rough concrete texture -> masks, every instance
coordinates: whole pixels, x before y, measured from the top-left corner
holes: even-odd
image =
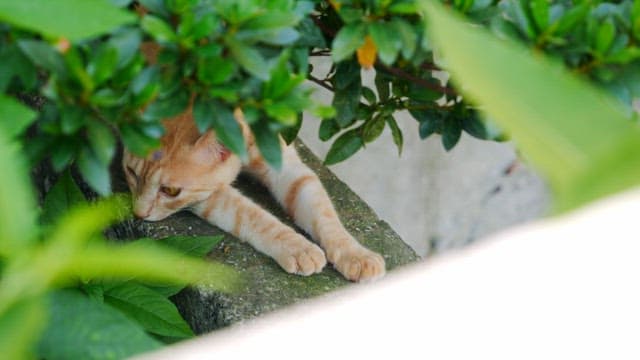
[[[228,294],[199,289],[187,289],[172,298],[196,333],[207,332],[312,297],[320,295],[350,283],[328,265],[322,273],[306,277],[286,273],[270,258],[258,252],[246,244],[189,213],[179,213],[159,222],[132,221],[121,230],[120,237],[148,237],[159,238],[172,235],[223,235],[224,239],[209,255],[209,259],[229,265],[241,273],[245,281],[241,289],[232,294]],[[380,220],[360,198],[326,168],[302,144],[296,143],[298,150],[302,158],[318,175],[325,186],[345,226],[360,242],[384,256],[388,270],[418,260],[417,256],[384,221]],[[290,225],[291,221],[264,187],[250,178],[241,176],[236,184],[239,189]],[[121,190],[127,189],[121,178],[116,185]]]
[[[332,166],[331,169],[370,205],[382,219],[386,220],[419,255],[426,256],[447,249],[461,246],[481,237],[512,225],[525,222],[542,216],[549,206],[550,198],[548,189],[540,177],[527,166],[516,153],[512,144],[478,140],[463,134],[459,144],[449,152],[444,151],[439,135],[435,135],[426,140],[421,140],[418,135],[418,123],[406,112],[394,115],[404,134],[404,151],[399,157],[388,128],[381,137],[345,162]],[[320,121],[306,114],[300,136],[316,155],[323,159],[333,141],[324,143],[318,140],[317,132]],[[328,70],[328,63],[318,60],[314,65],[314,74],[322,79]],[[316,95],[322,102],[331,103],[332,93],[317,86]],[[362,71],[363,83],[375,90],[373,71]]]

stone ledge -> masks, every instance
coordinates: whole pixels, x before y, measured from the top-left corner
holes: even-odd
[[[160,222],[131,221],[118,230],[117,237],[149,237],[158,238],[173,235],[223,235],[224,239],[209,253],[208,258],[231,266],[244,275],[246,282],[238,292],[230,294],[188,288],[172,298],[196,333],[204,333],[319,295],[350,284],[329,265],[321,273],[307,277],[287,274],[270,258],[256,251],[252,247],[189,213],[180,213]],[[387,224],[376,216],[372,209],[332,173],[301,143],[297,141],[296,146],[301,157],[318,175],[325,186],[346,228],[363,244],[384,256],[388,270],[418,260],[417,256]],[[292,222],[263,186],[249,177],[241,176],[235,184],[240,190],[291,226]],[[121,190],[127,189],[119,167],[114,168],[114,188]]]

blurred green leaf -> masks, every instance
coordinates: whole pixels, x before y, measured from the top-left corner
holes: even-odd
[[[280,140],[278,134],[273,132],[264,121],[260,121],[251,126],[257,144],[263,157],[270,166],[276,170],[280,170],[282,165],[282,153]]]
[[[201,59],[198,64],[197,75],[199,80],[207,84],[215,85],[224,83],[230,79],[234,74],[237,68],[236,63],[223,57],[217,56],[219,57],[213,57]]]
[[[116,140],[110,127],[103,123],[94,120],[87,123],[87,135],[94,153],[101,162],[106,165],[109,165],[115,154],[116,148]]]
[[[22,134],[26,129],[36,118],[36,113],[13,98],[0,94],[0,128],[4,134],[9,139],[11,139]]]
[[[538,29],[542,32],[548,27],[549,21],[549,12],[550,4],[548,0],[533,0],[529,2],[529,7],[531,11],[533,18]]]
[[[94,152],[91,148],[85,147],[81,151],[77,159],[78,168],[83,177],[91,187],[94,190],[99,194],[105,196],[111,194],[111,184],[108,164],[103,163],[99,157]]]
[[[185,91],[178,91],[177,93],[166,98],[157,100],[150,104],[145,110],[142,116],[142,119],[148,121],[157,121],[171,118],[181,113],[187,109],[189,102],[189,94]]]
[[[240,64],[240,66],[250,74],[260,79],[265,81],[269,80],[270,74],[270,69],[264,58],[257,49],[234,40],[229,39],[227,42],[232,55],[236,61]]]
[[[6,359],[28,359],[35,357],[33,345],[39,339],[47,318],[47,313],[44,300],[40,298],[25,298],[8,309],[7,311],[0,313],[0,349],[2,349],[2,357]]]
[[[464,91],[468,97],[481,104],[483,109],[514,137],[521,149],[548,178],[556,191],[558,209],[567,210],[595,199],[627,188],[640,182],[640,129],[628,119],[612,100],[581,81],[567,74],[562,68],[511,43],[496,40],[481,30],[464,24],[432,1],[420,0],[419,4],[424,9],[429,21],[432,39],[438,44],[454,80],[464,79]],[[473,63],[468,63],[469,56],[474,59]]]
[[[142,131],[139,127],[132,124],[123,124],[120,128],[121,139],[128,150],[140,157],[146,157],[150,151],[159,147],[160,143],[158,139],[149,136]]]
[[[88,1],[84,0],[58,0],[54,1],[44,0],[15,1],[11,0],[0,0],[0,20],[28,30],[34,31],[47,36],[55,38],[62,37],[72,41],[76,41],[93,37],[107,33],[122,25],[134,22],[136,18],[132,13],[122,10],[103,0]]]
[[[92,244],[72,259],[66,267],[65,275],[90,279],[103,277],[133,279],[147,282],[181,285],[196,284],[215,290],[227,292],[233,291],[242,281],[240,275],[230,268],[221,264],[207,262],[203,260],[183,255],[176,251],[160,245],[147,242],[135,242],[125,245],[114,245]],[[113,259],[119,259],[115,263]]]
[[[186,255],[197,257],[203,257],[213,250],[214,247],[225,238],[221,235],[217,236],[183,236],[177,235],[155,240],[159,243],[175,249]]]
[[[87,70],[96,85],[99,85],[111,77],[116,69],[118,62],[118,50],[107,43],[99,47],[94,55],[90,59]]]
[[[363,147],[364,143],[358,132],[354,129],[346,132],[337,138],[332,145],[326,156],[324,163],[326,165],[332,165],[342,161],[350,157],[361,148]]]
[[[393,34],[394,37],[398,37],[401,41],[400,49],[402,54],[405,59],[410,60],[414,53],[417,45],[418,35],[415,29],[406,21],[402,19],[398,18],[393,18],[390,23],[394,33]]]
[[[183,339],[193,337],[193,333],[189,326],[181,316],[173,303],[163,296],[151,289],[137,283],[129,281],[109,288],[104,293],[104,302],[118,309],[128,317],[142,326],[147,332],[162,336]]]
[[[171,42],[176,40],[176,36],[172,28],[165,21],[160,18],[156,17],[152,15],[146,15],[142,18],[141,25],[140,23],[142,29],[153,37],[156,41],[161,42]]]
[[[595,48],[596,52],[600,54],[604,54],[608,51],[612,44],[614,40],[616,32],[615,26],[612,19],[608,18],[599,26],[596,37],[595,42]]]
[[[14,143],[9,142],[5,133],[1,130],[0,135],[0,180],[0,226],[0,255],[4,256],[24,247],[28,244],[33,242],[36,231],[36,203],[30,187],[30,181],[27,175],[28,170],[20,148]]]
[[[59,76],[66,76],[66,66],[60,54],[50,45],[42,41],[34,40],[19,40],[18,45],[22,51],[34,64],[54,73]]]
[[[390,28],[394,28],[393,23],[381,22],[374,22],[369,24],[369,32],[376,46],[379,58],[384,63],[388,65],[392,64],[395,60],[403,44],[403,40],[399,35],[401,34],[391,31]]]
[[[206,99],[198,98],[194,104],[193,113],[194,119],[199,130],[203,132],[212,127],[216,131],[216,136],[229,150],[238,155],[244,162],[247,158],[247,155],[245,143],[241,128],[234,116],[232,110],[222,103]]]
[[[161,344],[156,340],[147,335],[140,326],[112,307],[92,300],[75,290],[61,290],[50,294],[50,320],[38,346],[39,357],[53,360],[58,359],[90,359],[123,358],[159,348]]]
[[[67,213],[74,207],[86,203],[86,200],[83,194],[73,179],[69,171],[65,171],[55,184],[46,194],[41,215],[41,222],[45,224],[52,224],[59,219],[62,215]]]
[[[333,41],[332,46],[332,57],[335,62],[339,62],[351,56],[364,42],[367,28],[364,24],[360,23],[356,24],[349,24],[340,29]]]

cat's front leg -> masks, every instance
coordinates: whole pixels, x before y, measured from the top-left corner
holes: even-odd
[[[269,167],[254,149],[253,161],[248,165],[248,170],[260,179],[270,190],[299,226],[311,235],[322,247],[326,252],[327,258],[344,277],[352,281],[370,281],[385,275],[385,262],[382,256],[368,249],[359,243],[343,226],[322,184],[316,175],[299,158],[293,146],[283,146],[283,162],[282,169],[278,171]]]
[[[230,186],[225,186],[214,193],[207,199],[193,207],[192,211],[202,218],[230,233],[242,240],[246,241],[259,251],[271,257],[287,272],[303,275],[309,275],[320,272],[326,264],[326,258],[324,252],[316,245],[311,242],[288,226],[282,223],[274,216],[244,196],[237,190]]]

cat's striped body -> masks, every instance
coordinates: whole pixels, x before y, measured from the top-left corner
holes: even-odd
[[[370,280],[383,275],[385,271],[383,257],[361,246],[343,227],[318,177],[301,161],[293,147],[282,143],[283,157],[282,169],[278,172],[268,166],[257,149],[253,136],[244,122],[240,120],[249,156],[249,162],[245,164],[218,143],[213,132],[200,135],[194,125],[190,109],[183,114],[165,122],[166,132],[162,139],[162,149],[142,159],[125,152],[123,163],[130,188],[134,196],[134,211],[138,217],[151,221],[160,220],[182,209],[188,209],[211,223],[249,243],[258,250],[270,256],[280,264],[287,272],[308,275],[321,271],[328,259],[345,277],[353,281]],[[302,236],[236,190],[231,184],[241,170],[247,171],[266,185],[295,222],[318,242],[322,249]],[[236,118],[241,120],[241,113],[236,111]]]

